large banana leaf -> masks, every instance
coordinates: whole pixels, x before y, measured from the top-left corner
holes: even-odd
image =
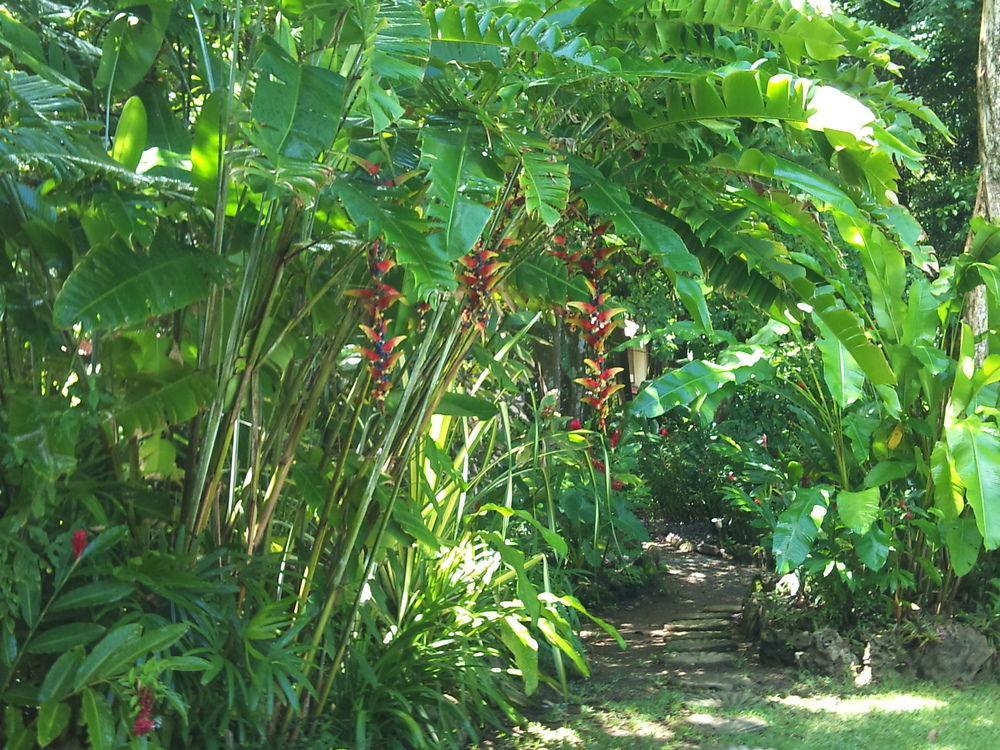
[[[827,387],[838,406],[843,410],[863,396],[864,374],[846,348],[830,331],[820,318],[815,318],[821,335],[817,342],[822,357],[824,377]]]
[[[1000,547],[1000,470],[1000,436],[994,426],[983,423],[978,417],[972,416],[951,425],[947,430],[948,447],[954,460],[956,473],[966,489],[966,499],[973,510],[978,528],[983,538],[985,548],[991,550]]]
[[[101,329],[107,330],[140,323],[151,317],[167,314],[207,297],[214,281],[220,277],[224,262],[218,257],[207,253],[184,250],[165,243],[155,243],[148,254],[135,253],[120,243],[111,242],[93,248],[80,262],[68,277],[56,299],[53,310],[53,321],[59,328],[68,328],[79,322],[86,331]]]
[[[168,425],[180,423],[192,418],[204,407],[214,392],[214,380],[203,372],[179,369],[165,374],[156,382],[131,388],[124,394],[120,406],[113,412],[119,424],[127,434],[148,434]]]
[[[423,133],[421,163],[428,171],[429,195],[432,200],[428,210],[429,216],[441,223],[441,229],[429,235],[428,241],[439,254],[453,260],[469,252],[481,235],[491,214],[491,209],[475,198],[482,196],[494,200],[497,187],[495,182],[486,178],[473,160],[477,146],[473,141],[471,127],[467,126],[459,130],[428,129]]]
[[[294,60],[275,42],[265,39],[263,52],[256,64],[260,75],[254,94],[251,115],[254,126],[254,141],[273,162],[280,163],[282,159],[311,160],[331,145],[340,117],[344,83],[339,75],[325,68],[304,64]]]

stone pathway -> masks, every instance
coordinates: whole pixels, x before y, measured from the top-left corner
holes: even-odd
[[[684,715],[663,718],[675,727],[679,723],[693,729],[701,738],[679,747],[718,750],[768,750],[748,745],[717,744],[716,736],[759,732],[767,727],[766,721],[753,717],[718,716],[714,711],[755,705],[783,676],[751,666],[746,644],[742,643],[734,622],[753,577],[752,570],[718,558],[654,548],[667,573],[662,592],[647,596],[617,611],[601,613],[617,627],[629,646],[622,652],[611,639],[598,632],[585,633],[593,668],[593,680],[613,682],[616,692],[665,687],[684,693]],[[679,748],[677,737],[664,741],[663,747]]]

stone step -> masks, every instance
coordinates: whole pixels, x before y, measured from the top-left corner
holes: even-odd
[[[690,674],[673,676],[667,681],[671,684],[687,690],[697,690],[730,691],[734,689],[753,689],[754,683],[744,675],[713,670],[712,674]]]
[[[736,640],[733,635],[729,630],[719,631],[693,630],[679,630],[677,631],[669,631],[662,637],[668,641],[677,639],[692,640],[701,640],[720,641],[718,640],[732,641]]]
[[[679,668],[704,667],[710,666],[731,665],[735,664],[735,654],[730,652],[724,653],[700,651],[692,652],[673,652],[664,654],[660,660],[665,666]]]
[[[703,639],[693,640],[679,640],[668,642],[666,649],[669,652],[729,652],[737,650],[736,644],[730,640],[707,640]]]
[[[702,611],[706,613],[736,613],[742,610],[742,603],[737,602],[735,603],[724,603],[709,605],[705,606]]]
[[[723,610],[715,611],[710,610],[688,613],[674,621],[697,620],[723,620],[728,621],[730,616],[738,611],[738,609],[727,609]]]
[[[668,623],[664,626],[664,630],[671,632],[684,631],[727,631],[732,629],[732,624],[727,620],[712,618],[714,619],[688,620],[679,620]]]

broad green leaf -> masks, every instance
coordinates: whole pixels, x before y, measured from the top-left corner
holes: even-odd
[[[881,348],[868,339],[855,314],[845,309],[834,307],[817,306],[814,311],[830,331],[843,345],[873,384],[891,386],[896,383],[896,377]]]
[[[827,386],[834,400],[841,409],[845,409],[863,396],[864,373],[840,340],[835,337],[821,320],[817,318],[817,325],[822,335],[816,342],[822,356],[824,377]]]
[[[147,138],[147,117],[143,101],[137,96],[132,96],[126,102],[121,113],[115,133],[111,155],[116,161],[128,169],[135,170],[138,165],[145,147]]]
[[[202,372],[178,368],[164,373],[154,383],[144,383],[126,390],[120,406],[113,410],[113,414],[127,435],[149,434],[169,425],[185,422],[199,413],[208,403],[215,392],[215,383],[210,376]]]
[[[38,712],[36,734],[39,745],[44,748],[61,736],[68,726],[71,713],[69,704],[53,701],[41,702]]]
[[[432,200],[427,213],[441,223],[441,230],[430,234],[428,240],[435,249],[450,260],[454,260],[468,253],[479,239],[493,211],[477,198],[477,194],[489,199],[495,198],[496,183],[486,178],[476,164],[475,149],[481,147],[472,142],[472,126],[467,126],[459,131],[448,131],[441,129],[427,129],[423,132],[421,162],[427,168],[428,194]]]
[[[527,628],[513,615],[507,615],[500,621],[501,629],[501,640],[511,653],[518,668],[521,672],[526,695],[531,695],[537,688],[539,675],[538,664],[538,643],[531,635]]]
[[[964,413],[972,397],[973,381],[976,373],[975,354],[975,337],[970,325],[962,322],[958,360],[951,392],[951,396],[947,407],[948,415],[951,419],[956,419]]]
[[[970,572],[978,559],[983,542],[975,518],[966,515],[959,518],[940,522],[942,538],[947,549],[949,562],[956,575],[963,576]]]
[[[105,627],[95,623],[69,623],[71,624],[60,625],[38,634],[27,644],[26,651],[30,653],[59,653],[64,652],[75,646],[84,645],[92,641],[104,633]]]
[[[183,477],[183,472],[177,464],[177,455],[176,448],[172,440],[168,438],[152,435],[142,440],[139,446],[139,465],[142,476],[148,479],[175,480]]]
[[[865,488],[877,488],[892,481],[903,479],[913,475],[915,465],[913,460],[903,459],[901,460],[890,460],[880,461],[872,467],[865,476],[863,484]]]
[[[690,404],[703,395],[718,390],[728,383],[735,382],[736,378],[731,369],[706,361],[695,360],[678,369],[661,376],[647,384],[632,401],[630,408],[634,414],[649,418],[656,417],[677,406]]]
[[[709,332],[712,328],[701,286],[691,280],[683,284],[678,283],[685,276],[702,277],[702,269],[698,259],[690,252],[677,232],[663,222],[668,215],[659,213],[654,217],[651,209],[647,211],[634,205],[627,192],[580,159],[572,159],[573,179],[580,184],[580,192],[592,213],[611,220],[617,235],[636,240],[642,249],[660,261],[671,282],[675,284],[682,302],[695,321]]]
[[[117,676],[122,669],[130,666],[134,659],[128,661],[127,656],[132,653],[132,645],[142,636],[142,629],[139,624],[131,623],[122,625],[107,633],[88,655],[76,672],[73,683],[75,689],[80,689],[107,678]]]
[[[956,472],[954,462],[949,451],[947,441],[937,441],[932,451],[930,462],[930,467],[933,484],[934,507],[941,511],[945,520],[954,520],[958,518],[965,506],[964,493],[964,488]]]
[[[172,0],[145,0],[142,5],[133,5],[118,12],[105,34],[100,63],[93,84],[100,89],[110,88],[116,92],[128,91],[143,80],[161,50],[165,30],[170,17],[173,4]]]
[[[30,627],[34,627],[37,623],[40,615],[41,601],[41,581],[37,566],[32,565],[24,576],[18,578],[15,584],[16,598],[20,608],[21,614],[26,624]]]
[[[838,514],[846,526],[859,535],[865,535],[878,515],[880,496],[879,487],[872,487],[865,490],[857,492],[842,491],[837,495],[836,502]]]
[[[806,559],[816,538],[829,504],[827,491],[820,488],[799,489],[792,504],[780,514],[773,534],[772,551],[775,556],[777,571],[782,574],[790,572],[801,565]]]
[[[544,617],[540,617],[537,622],[538,628],[549,643],[557,648],[564,654],[569,657],[580,673],[584,676],[589,676],[590,672],[589,668],[583,655],[562,635],[558,631],[556,626]]]
[[[1000,548],[1000,494],[997,490],[1000,486],[1000,436],[995,429],[984,424],[976,417],[969,417],[954,424],[947,429],[947,440],[949,449],[955,463],[955,470],[966,490],[966,497],[973,510],[986,550]]]
[[[87,735],[92,750],[111,750],[114,744],[115,736],[115,726],[110,704],[106,699],[91,688],[85,688],[81,693],[82,717],[87,729]]]
[[[209,253],[183,250],[166,244],[156,243],[148,254],[135,253],[119,243],[112,243],[92,248],[71,273],[57,296],[53,310],[53,321],[59,328],[69,328],[79,321],[85,330],[109,330],[144,322],[148,318],[167,314],[207,297],[224,264],[223,260]]]
[[[25,727],[22,716],[22,707],[10,705],[4,708],[4,721],[3,730],[6,741],[5,750],[32,750],[35,746],[35,736]]]
[[[196,189],[197,198],[203,204],[215,207],[218,197],[218,180],[227,144],[226,100],[228,93],[220,90],[211,94],[204,100],[195,125],[194,136],[190,147],[191,169],[191,180]]]
[[[264,50],[255,65],[260,74],[254,94],[251,112],[254,134],[253,140],[274,163],[281,163],[283,159],[310,161],[331,146],[339,123],[344,81],[339,75],[325,68],[303,64],[292,59],[274,42],[265,37]]]
[[[878,525],[874,524],[866,533],[855,537],[855,550],[858,557],[870,570],[879,571],[886,563],[890,549],[890,539],[887,533]]]
[[[134,586],[128,583],[108,580],[91,583],[62,593],[49,608],[49,612],[56,613],[89,608],[113,603],[122,599],[134,592]]]
[[[39,703],[54,702],[61,700],[73,690],[75,676],[84,658],[84,652],[82,647],[76,647],[65,652],[51,664],[39,689],[38,696]]]

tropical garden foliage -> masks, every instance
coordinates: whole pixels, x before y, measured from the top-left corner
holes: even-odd
[[[634,571],[648,494],[637,471],[651,419],[682,409],[706,419],[746,387],[777,393],[799,421],[800,470],[758,456],[736,464],[732,498],[765,521],[778,567],[835,577],[831,596],[887,591],[893,601],[949,602],[984,550],[1000,546],[997,355],[975,367],[975,336],[960,320],[964,292],[986,283],[993,317],[1000,302],[997,229],[979,225],[971,249],[942,267],[898,196],[901,173],[921,173],[924,130],[949,141],[946,125],[900,85],[901,59],[924,55],[906,38],[806,0],[566,0],[544,8],[529,2],[151,0],[78,4],[31,0],[0,5],[0,349],[0,704],[7,747],[459,747],[487,726],[513,721],[541,684],[564,692],[572,674],[588,672],[576,630],[590,615],[573,590]],[[618,361],[626,316],[641,318],[652,341],[684,333],[712,354],[666,370],[630,402]],[[738,305],[754,322],[745,336],[718,326]],[[638,276],[650,282],[642,301],[630,293]]]

